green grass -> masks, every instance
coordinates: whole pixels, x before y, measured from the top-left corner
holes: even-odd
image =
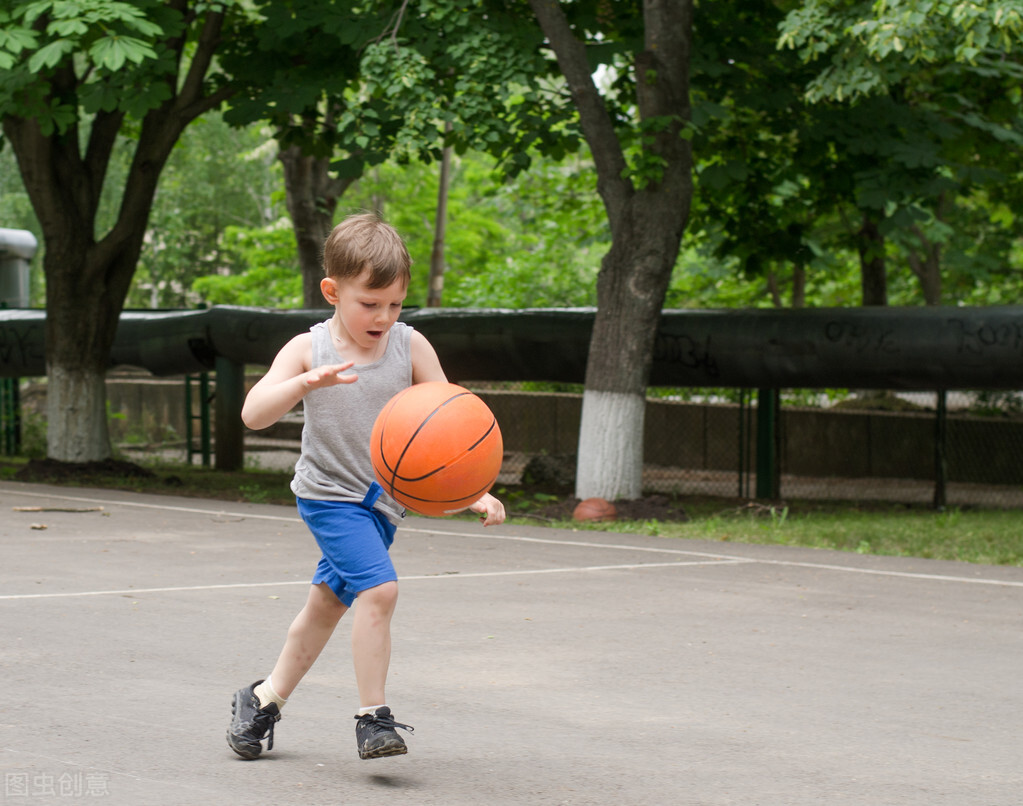
[[[569,520],[551,520],[540,516],[510,518],[508,522],[581,530],[599,530],[712,541],[812,547],[870,554],[929,558],[998,565],[1023,566],[1023,511],[970,508],[937,512],[924,507],[893,504],[803,501],[771,506],[710,498],[679,498],[690,521],[620,521],[608,524],[582,524]],[[240,502],[293,505],[294,499],[289,487],[291,474],[254,468],[232,473],[177,464],[148,464],[153,475],[144,477],[109,475],[48,481],[71,486],[112,488],[146,493],[167,494]],[[502,496],[510,510],[541,513],[558,499],[556,495],[506,488]],[[0,480],[13,480],[27,460],[0,458]],[[455,516],[470,519],[472,515]]]
[[[689,522],[635,521],[582,525],[569,520],[550,522],[555,527],[636,533],[671,538],[685,538],[724,542],[797,546],[879,555],[915,557],[997,565],[1023,566],[1023,512],[1012,510],[951,509],[944,512],[893,506],[863,510],[841,502],[817,504],[806,511],[794,514],[783,507],[708,512],[693,511]]]

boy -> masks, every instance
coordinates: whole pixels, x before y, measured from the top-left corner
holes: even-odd
[[[390,624],[397,597],[397,577],[387,552],[404,511],[376,483],[369,456],[370,433],[377,414],[394,394],[413,383],[446,380],[436,353],[424,336],[398,320],[410,278],[411,260],[398,232],[371,213],[349,217],[334,228],[325,245],[321,293],[334,308],[333,317],[290,340],[279,352],[265,376],[249,391],[241,415],[249,428],[265,429],[303,400],[305,420],[301,453],[291,485],[301,514],[322,551],[306,604],[290,626],[282,652],[269,676],[235,693],[232,707],[233,717],[227,736],[229,746],[244,759],[259,757],[264,736],[270,750],[281,708],[325,646],[340,619],[357,599],[352,630],[352,649],[360,706],[355,718],[358,752],[362,759],[404,754],[408,749],[396,729],[413,730],[393,719],[384,691],[390,656]],[[488,493],[470,507],[487,527],[504,522],[504,506]]]

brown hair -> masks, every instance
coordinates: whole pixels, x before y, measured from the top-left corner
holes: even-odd
[[[373,213],[349,215],[335,227],[327,238],[324,248],[324,268],[325,276],[337,279],[355,279],[368,269],[370,273],[368,287],[376,289],[387,287],[400,280],[407,286],[410,280],[411,259],[402,238],[395,229]]]

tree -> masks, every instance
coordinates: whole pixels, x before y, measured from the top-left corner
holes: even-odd
[[[154,200],[144,244],[125,305],[132,307],[192,307],[198,300],[190,288],[198,278],[214,278],[237,261],[237,251],[227,233],[238,228],[276,226],[286,215],[274,140],[269,139],[265,125],[240,129],[226,125],[221,114],[213,110],[189,126],[177,143],[163,171]],[[114,188],[120,187],[129,165],[112,165],[106,183]],[[289,272],[295,273],[294,238],[287,239]],[[116,208],[100,214],[100,226],[116,217]],[[255,266],[262,262],[259,253],[244,255]],[[126,140],[118,150],[128,154],[132,143]]]
[[[145,0],[141,2],[43,0],[7,7],[0,19],[0,109],[4,137],[11,145],[45,241],[48,457],[71,462],[105,459],[111,453],[106,423],[104,375],[119,316],[140,252],[159,175],[179,135],[190,122],[221,103],[231,92],[229,84],[213,79],[213,57],[222,38],[249,21],[240,8],[230,4]],[[115,222],[106,233],[96,233],[98,209],[114,146],[125,129],[133,129],[135,146]]]
[[[920,283],[926,304],[940,304],[942,297],[941,257],[956,230],[950,214],[961,207],[957,200],[988,189],[1000,196],[1006,187],[1019,188],[1021,175],[1020,150],[1023,145],[1023,112],[1021,46],[1023,42],[1023,7],[1018,2],[956,3],[945,0],[912,0],[908,2],[846,2],[842,0],[814,0],[791,10],[781,25],[780,45],[796,50],[809,65],[829,57],[806,88],[811,102],[838,102],[848,105],[887,103],[898,110],[885,118],[898,128],[886,145],[899,171],[886,162],[870,176],[875,209],[886,209],[886,218],[864,222],[876,246],[869,250],[875,262],[884,259],[883,239],[895,236],[907,253],[907,262]]]
[[[657,325],[689,212],[692,189],[689,131],[689,64],[692,5],[691,0],[646,0],[642,3],[561,3],[550,0],[530,0],[530,5],[565,78],[596,167],[598,191],[605,206],[612,236],[611,248],[602,260],[597,283],[598,308],[589,350],[579,444],[576,496],[633,499],[641,496],[645,397]],[[614,91],[602,96],[593,78],[594,65],[605,58],[617,75]]]
[[[250,48],[234,47],[224,60],[234,76],[245,76],[246,91],[232,98],[228,119],[239,125],[269,119],[277,136],[304,281],[304,300],[307,307],[323,305],[319,290],[322,245],[330,231],[340,198],[364,171],[394,155],[401,159],[440,160],[446,148],[463,152],[470,147],[485,147],[504,140],[510,97],[523,109],[537,98],[530,88],[546,71],[546,62],[537,52],[537,36],[523,38],[521,22],[505,12],[505,4],[488,0],[385,1],[335,7],[333,14],[300,12],[314,0],[292,0],[269,5],[267,22]],[[264,60],[248,59],[247,50],[257,46]]]
[[[322,247],[332,227],[338,201],[361,172],[364,163],[356,158],[341,174],[331,168],[343,155],[353,159],[367,150],[357,145],[340,124],[353,104],[358,105],[361,51],[383,32],[398,3],[388,1],[359,3],[306,0],[263,2],[264,25],[249,30],[250,38],[233,40],[222,54],[223,64],[240,88],[229,100],[225,119],[239,127],[262,121],[269,123],[278,145],[278,158],[283,168],[286,199],[297,248],[298,265],[303,279],[303,307],[316,308],[326,304],[318,288],[322,273]],[[368,127],[359,137],[376,139],[380,131]],[[364,155],[367,162],[380,161],[387,151]],[[392,130],[396,124],[393,120],[385,128]]]
[[[119,317],[143,245],[147,223],[161,171],[182,132],[192,121],[233,97],[256,100],[264,106],[289,100],[298,110],[310,107],[330,83],[346,44],[362,40],[352,4],[338,0],[137,0],[33,0],[0,10],[0,110],[4,139],[11,144],[44,238],[47,291],[48,457],[75,462],[103,459],[111,453],[106,425],[104,375]],[[116,144],[133,144],[114,223],[102,232],[99,212]],[[296,25],[305,35],[286,57],[273,50]]]

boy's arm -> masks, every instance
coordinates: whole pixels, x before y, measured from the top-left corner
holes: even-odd
[[[255,384],[246,397],[241,414],[243,422],[251,429],[258,430],[272,425],[302,400],[307,392],[313,389],[357,381],[357,374],[343,375],[343,371],[353,366],[354,362],[322,366],[311,370],[311,334],[305,333],[292,338],[280,351],[266,374]]]
[[[448,381],[434,349],[425,336],[417,331],[413,331],[410,344],[412,368],[412,378],[413,384],[436,381],[443,382]]]
[[[498,525],[504,522],[506,515],[504,506],[500,501],[489,493],[485,493],[483,497],[469,507],[470,510],[481,515],[480,520],[484,526]]]

